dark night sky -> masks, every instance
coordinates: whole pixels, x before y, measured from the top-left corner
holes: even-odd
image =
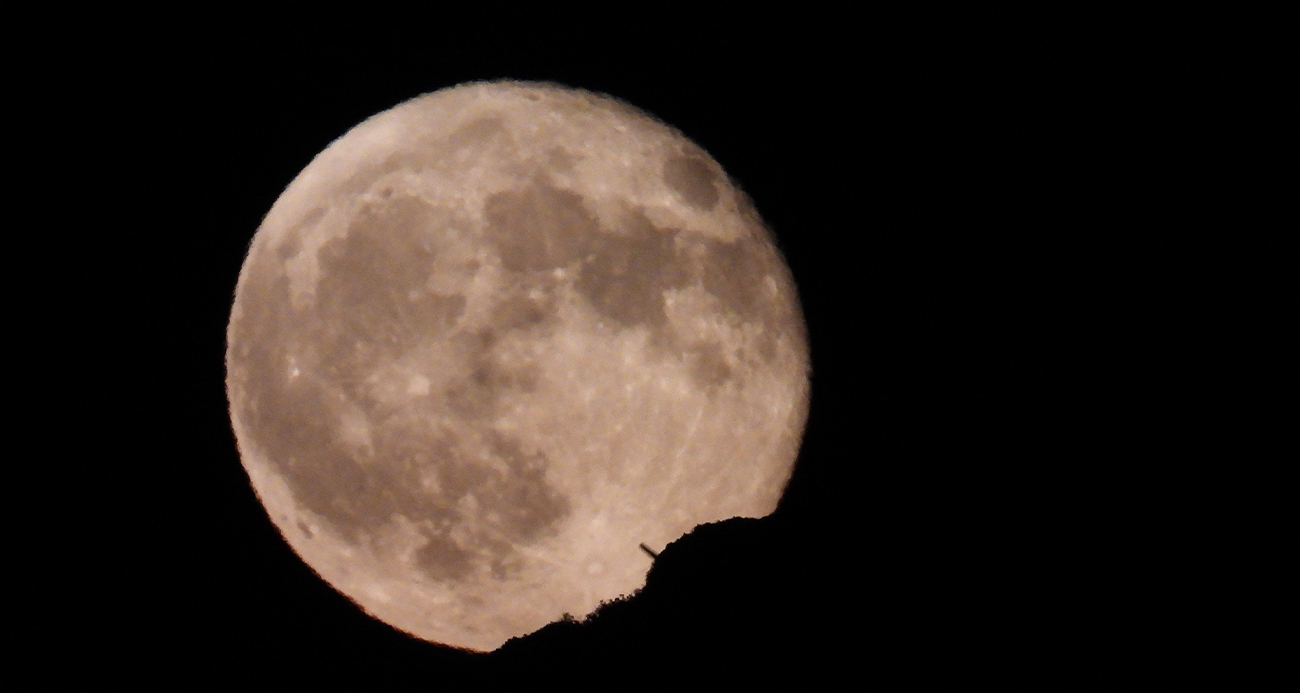
[[[750,13],[737,24],[662,19],[587,25],[540,14],[488,29],[479,20],[210,17],[156,32],[123,17],[97,31],[62,89],[79,136],[95,154],[85,170],[103,226],[83,229],[104,284],[85,305],[87,330],[103,347],[93,397],[108,424],[93,440],[112,463],[92,466],[83,481],[103,505],[91,561],[108,575],[68,617],[87,624],[106,678],[244,682],[259,676],[413,688],[468,676],[586,678],[612,686],[665,684],[694,670],[762,679],[768,670],[815,678],[838,672],[883,688],[991,681],[1046,690],[1122,690],[1140,680],[1128,676],[1198,626],[1177,598],[1218,518],[1188,487],[1216,486],[1223,452],[1239,432],[1227,418],[1190,416],[1198,403],[1235,386],[1225,337],[1244,322],[1226,290],[1240,250],[1220,234],[1230,214],[1219,198],[1231,173],[1203,162],[1248,155],[1244,144],[1220,133],[1232,107],[1253,97],[1201,34],[1154,45],[1140,33],[1071,31],[1054,18],[948,17],[896,23]],[[417,642],[369,619],[309,573],[274,532],[245,479],[225,414],[223,333],[245,246],[281,190],[317,152],[360,120],[408,98],[470,79],[544,79],[614,95],[661,118],[707,149],[749,194],[775,233],[797,281],[809,326],[814,370],[812,411],[797,471],[777,517],[715,529],[664,558],[655,596],[605,619],[599,638],[569,626],[483,659]]]

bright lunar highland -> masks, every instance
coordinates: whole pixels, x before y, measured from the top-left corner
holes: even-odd
[[[554,85],[502,82],[463,85],[413,99],[360,124],[319,154],[280,196],[256,233],[239,278],[227,336],[227,386],[233,429],[253,488],[290,546],[323,578],[374,617],[422,639],[468,649],[491,650],[569,613],[579,617],[642,586],[652,560],[638,544],[657,550],[702,523],[772,513],[791,474],[808,410],[809,359],[803,319],[790,273],[754,208],[711,157],[680,133],[616,99]]]

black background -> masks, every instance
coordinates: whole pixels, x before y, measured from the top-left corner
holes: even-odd
[[[373,7],[366,16],[90,17],[48,61],[67,61],[37,117],[73,144],[53,162],[74,170],[86,217],[73,225],[91,291],[77,299],[72,350],[93,367],[69,380],[86,396],[79,416],[94,454],[81,455],[75,482],[91,500],[67,555],[38,578],[38,596],[67,608],[40,637],[65,655],[52,678],[92,670],[109,680],[249,684],[265,679],[414,690],[506,681],[555,681],[602,687],[667,687],[700,675],[761,680],[787,675],[895,690],[985,682],[1044,690],[1139,690],[1192,659],[1183,643],[1209,637],[1208,621],[1245,606],[1206,606],[1229,589],[1207,578],[1234,542],[1224,518],[1240,507],[1248,436],[1227,394],[1252,377],[1238,350],[1253,326],[1232,290],[1255,252],[1246,234],[1261,226],[1237,192],[1243,168],[1266,165],[1239,125],[1264,107],[1234,48],[1250,35],[1163,20],[1139,25],[1091,16],[925,16],[901,20],[755,12],[717,21],[659,8],[638,19],[550,13],[399,17]],[[265,211],[314,155],[361,120],[409,98],[471,79],[546,80],[620,97],[681,130],[720,161],[773,229],[797,282],[809,328],[814,372],[811,416],[796,473],[776,516],[715,527],[664,552],[643,597],[589,625],[560,625],[485,657],[420,643],[367,617],[313,575],[278,537],[247,483],[227,420],[223,364],[226,321],[244,252]]]

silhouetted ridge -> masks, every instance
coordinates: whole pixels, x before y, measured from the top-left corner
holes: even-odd
[[[799,668],[819,662],[835,649],[823,638],[808,638],[801,635],[823,619],[826,612],[820,608],[792,609],[798,591],[807,591],[806,557],[798,557],[799,547],[787,539],[779,520],[738,518],[701,526],[668,546],[658,556],[640,592],[608,603],[583,621],[571,619],[553,623],[528,637],[513,639],[489,656],[494,671],[511,678],[521,671],[562,675],[566,670],[604,671],[627,676],[650,668],[664,673],[690,671],[703,675],[725,671],[744,680],[772,667]],[[825,591],[815,591],[810,606]]]

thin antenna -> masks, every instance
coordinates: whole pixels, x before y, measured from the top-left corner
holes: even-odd
[[[645,544],[641,543],[639,547],[653,559],[657,559],[658,554],[652,550]]]

